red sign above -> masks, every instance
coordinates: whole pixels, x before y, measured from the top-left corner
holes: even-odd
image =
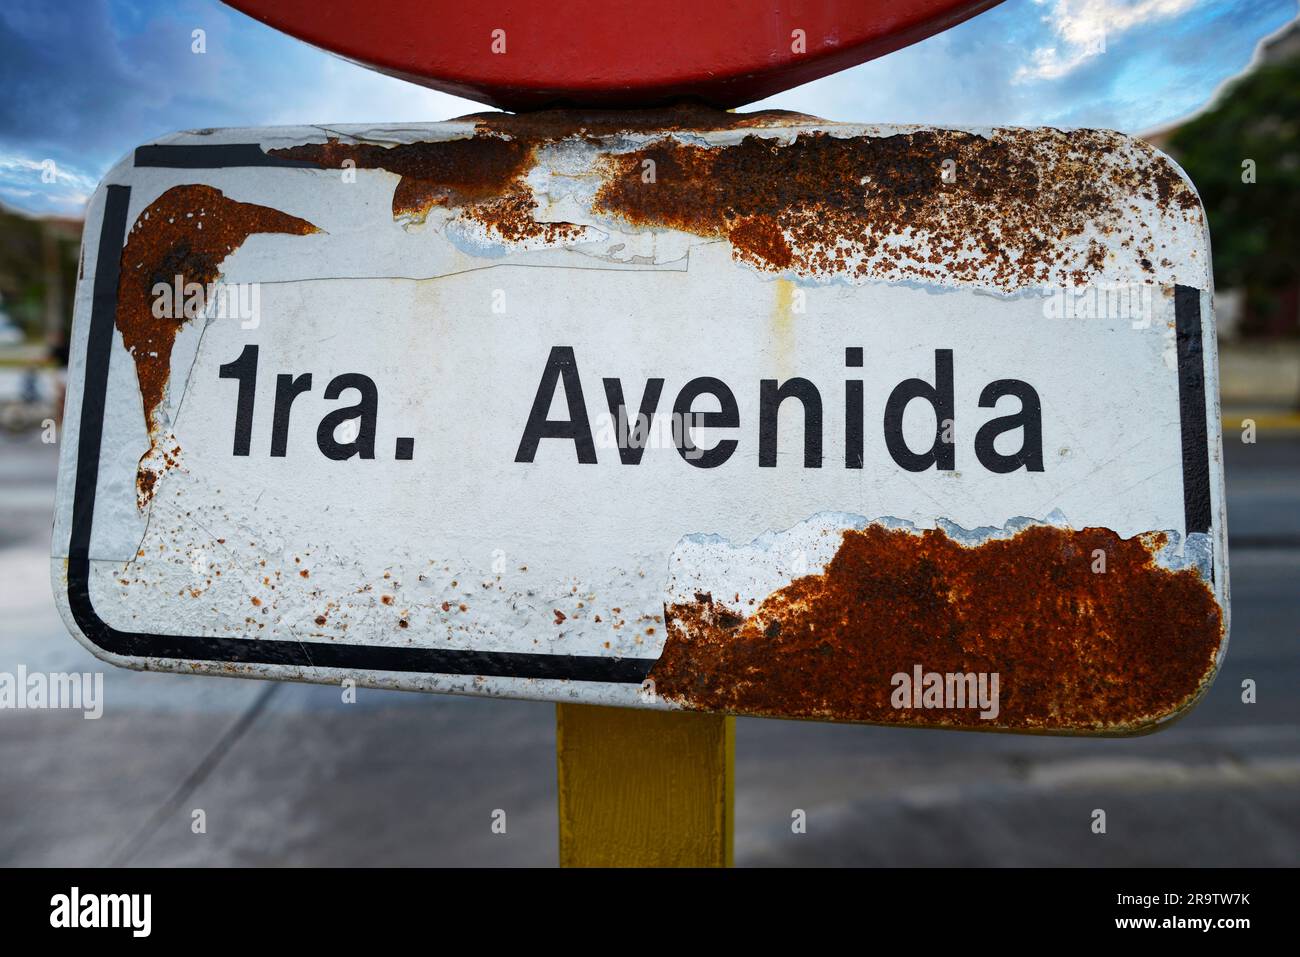
[[[501,108],[517,110],[556,105],[633,107],[659,105],[690,96],[723,107],[740,106],[888,53],[942,31],[995,5],[1000,0],[844,0],[816,3],[793,0],[655,0],[654,4],[613,0],[567,0],[562,4],[485,1],[470,3],[429,0],[370,0],[361,6],[341,0],[225,0],[230,5],[282,31],[384,73]]]

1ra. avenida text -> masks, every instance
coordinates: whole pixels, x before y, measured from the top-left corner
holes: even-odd
[[[543,440],[571,441],[579,464],[598,464],[599,434],[613,424],[620,463],[638,465],[653,433],[651,423],[668,412],[660,406],[665,379],[648,378],[635,413],[627,403],[621,379],[601,379],[608,415],[594,433],[588,411],[587,394],[573,347],[554,346],[546,360],[514,461],[532,463]],[[935,349],[933,381],[910,377],[892,387],[880,416],[886,448],[894,463],[908,471],[956,470],[954,374],[954,350]],[[1008,378],[988,382],[979,393],[978,407],[992,410],[1004,396],[1014,397],[1020,403],[1017,411],[987,419],[976,431],[973,444],[976,461],[990,472],[1043,471],[1041,402],[1037,391],[1025,381]],[[728,462],[742,439],[724,437],[705,449],[692,442],[691,428],[741,429],[739,406],[732,388],[721,379],[705,376],[691,379],[680,388],[671,406],[673,444],[686,462],[698,468],[714,468]],[[779,411],[787,400],[803,410],[803,467],[824,467],[823,395],[818,386],[805,377],[765,378],[758,381],[757,465],[769,468],[777,465]],[[843,384],[844,420],[843,466],[852,469],[863,469],[867,417],[863,379],[850,375]],[[904,413],[914,400],[930,405],[937,424],[931,448],[919,451],[909,447],[903,432]],[[995,439],[1018,431],[1020,446],[1011,452],[995,450]],[[847,368],[863,367],[863,349],[848,348],[844,359]],[[561,391],[565,418],[548,417]],[[695,411],[696,403],[714,405],[715,411]]]
[[[692,429],[731,430],[742,428],[739,406],[732,388],[718,377],[702,376],[690,379],[678,391],[669,410],[660,407],[665,378],[647,378],[634,412],[619,378],[602,378],[608,426],[616,430],[613,442],[601,441],[603,447],[615,446],[622,465],[639,465],[651,437],[651,422],[671,413],[673,446],[689,465],[707,469],[726,463],[742,440],[722,437],[705,449],[693,441]],[[895,385],[885,401],[880,420],[887,452],[897,466],[911,472],[957,469],[954,351],[935,349],[933,379],[906,378]],[[546,359],[513,461],[531,464],[543,439],[571,443],[580,464],[598,464],[597,439],[588,410],[587,396],[573,347],[554,346]],[[1018,410],[987,418],[974,433],[973,451],[978,464],[992,473],[1043,472],[1041,401],[1035,388],[1021,379],[1005,378],[988,382],[979,393],[978,408],[992,410],[1007,396],[1019,401]],[[807,377],[763,378],[758,380],[757,465],[766,469],[777,465],[779,411],[786,402],[803,410],[803,467],[824,467],[823,391]],[[375,381],[360,372],[334,375],[324,387],[323,396],[329,402],[352,390],[358,395],[356,403],[328,411],[317,424],[316,441],[322,455],[337,461],[375,458],[379,398]],[[250,456],[258,380],[259,347],[249,343],[237,358],[219,367],[219,377],[238,382],[232,454]],[[849,373],[842,386],[844,408],[843,467],[864,469],[867,416],[863,377]],[[313,375],[276,374],[269,449],[271,457],[286,456],[294,402],[314,389]],[[914,450],[904,438],[904,413],[914,401],[929,405],[937,425],[929,449]],[[397,437],[393,457],[398,460],[412,459],[414,437]],[[849,348],[844,355],[847,369],[862,368],[863,349]],[[561,393],[565,417],[549,418],[550,410]],[[995,449],[995,440],[1008,433],[1019,433],[1001,441],[1003,452]],[[707,403],[715,407],[711,412],[695,409]],[[1006,451],[1018,436],[1019,447]]]
[[[339,399],[344,392],[353,391],[359,396],[355,404],[330,410],[319,421],[316,432],[317,446],[322,454],[332,460],[345,461],[351,458],[374,459],[379,401],[377,384],[369,377],[357,371],[333,376],[324,387],[324,398],[329,401]],[[236,359],[219,367],[218,374],[221,379],[231,379],[238,383],[233,441],[233,455],[250,456],[253,443],[253,426],[258,384],[259,346],[248,344]],[[271,457],[283,457],[287,454],[291,417],[295,401],[313,390],[313,374],[309,372],[301,374],[281,373],[275,377],[275,390],[269,449]],[[393,458],[400,461],[413,459],[414,438],[403,436],[396,439]]]

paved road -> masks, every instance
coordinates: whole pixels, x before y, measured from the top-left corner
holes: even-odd
[[[1300,440],[1269,439],[1228,448],[1233,604],[1231,645],[1224,670],[1202,706],[1175,727],[1151,737],[1117,741],[948,733],[747,719],[737,721],[736,847],[738,864],[1148,864],[1157,865],[1297,864],[1300,848]],[[105,717],[89,722],[73,712],[0,712],[0,864],[58,865],[153,864],[315,864],[550,865],[556,861],[553,711],[550,705],[370,691],[345,706],[337,688],[107,671]],[[67,635],[52,605],[46,571],[54,451],[49,446],[0,440],[0,670],[98,670],[98,663]],[[1258,703],[1242,704],[1239,686],[1247,676],[1258,682]],[[1107,834],[1093,835],[1089,826],[1094,808],[1107,811]],[[506,810],[506,834],[493,834],[490,826],[494,809]],[[792,810],[807,812],[807,833],[791,833]],[[192,832],[194,810],[205,812],[206,834]]]

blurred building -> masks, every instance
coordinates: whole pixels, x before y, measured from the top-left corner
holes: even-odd
[[[60,217],[31,217],[0,205],[0,300],[10,323],[19,330],[29,351],[65,350],[69,330],[78,269],[83,222],[79,219]]]

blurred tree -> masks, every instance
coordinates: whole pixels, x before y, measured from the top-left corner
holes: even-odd
[[[1171,136],[1168,144],[1196,185],[1207,210],[1211,231],[1216,287],[1245,289],[1248,321],[1242,331],[1258,331],[1263,325],[1273,330],[1295,332],[1296,316],[1278,316],[1279,310],[1294,312],[1296,287],[1300,280],[1300,53],[1265,62],[1226,89],[1214,107],[1179,127]]]
[[[33,218],[0,205],[0,291],[10,315],[32,341],[50,340],[55,331],[53,326],[59,325],[65,335],[70,326],[71,310],[79,262],[81,224],[79,220],[57,217]],[[59,288],[50,288],[50,282],[58,282]]]

